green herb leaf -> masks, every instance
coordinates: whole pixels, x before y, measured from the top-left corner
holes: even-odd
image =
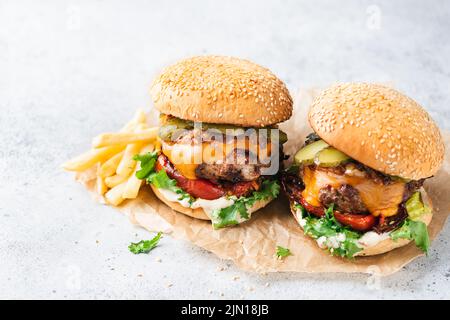
[[[344,239],[340,244],[338,248],[327,248],[329,252],[333,255],[349,258],[353,258],[356,253],[362,250],[362,248],[358,246],[357,241],[361,236],[361,234],[346,227],[337,222],[333,214],[334,206],[332,205],[325,210],[325,216],[318,218],[309,214],[300,204],[296,203],[293,205],[297,209],[302,211],[302,215],[305,223],[303,227],[304,233],[317,240],[321,237],[332,238],[330,237],[342,238]]]
[[[131,243],[128,247],[131,252],[135,254],[146,253],[147,253],[154,249],[158,244],[162,234],[163,233],[159,232],[158,233],[155,237],[150,240],[142,240],[139,242],[135,243]]]
[[[142,180],[147,178],[154,170],[155,165],[158,154],[155,150],[154,152],[148,152],[150,153],[140,155],[138,154],[133,157],[133,160],[141,162],[140,163],[140,168],[141,169],[136,172],[136,176],[137,178]]]
[[[259,190],[254,192],[249,197],[231,198],[235,201],[234,204],[228,207],[212,211],[211,218],[214,229],[218,229],[238,224],[243,220],[248,220],[250,216],[247,209],[253,206],[258,201],[262,201],[276,198],[278,195],[280,190],[280,186],[276,180],[266,180],[263,181]]]
[[[189,199],[189,203],[192,203],[194,200],[190,195],[178,186],[176,180],[170,178],[164,169],[157,172],[150,173],[147,178],[147,182],[153,184],[156,188],[161,189],[165,189],[176,193],[180,196],[177,200]]]
[[[418,247],[427,254],[430,245],[430,241],[426,224],[420,221],[415,221],[410,219],[406,219],[400,228],[390,233],[390,237],[394,240],[403,239],[414,240],[417,247]]]
[[[292,255],[292,252],[291,254],[290,249],[279,246],[277,246],[276,255],[279,259],[281,259],[286,257]]]

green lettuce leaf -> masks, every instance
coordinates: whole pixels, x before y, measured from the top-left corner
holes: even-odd
[[[158,232],[158,233],[155,237],[150,240],[142,240],[139,242],[135,243],[131,243],[128,247],[130,251],[131,252],[135,254],[146,253],[150,252],[152,250],[157,246],[162,235],[162,232]]]
[[[292,255],[292,252],[291,254],[290,249],[279,246],[277,246],[276,255],[279,259],[281,259],[286,257]]]
[[[194,201],[193,197],[192,197],[186,192],[177,186],[177,182],[169,177],[164,169],[157,172],[154,170],[157,157],[159,157],[157,151],[149,153],[142,155],[135,155],[133,159],[140,162],[141,169],[136,172],[136,176],[138,179],[145,180],[149,183],[153,184],[156,188],[161,189],[165,189],[174,192],[180,196],[178,200],[188,199],[190,204]]]
[[[155,150],[154,152],[148,152],[150,153],[140,155],[138,154],[133,157],[133,160],[141,162],[140,163],[140,168],[141,169],[136,172],[136,177],[141,180],[146,179],[149,175],[151,173],[154,171],[155,164],[158,156],[158,154]]]
[[[326,248],[333,255],[349,258],[353,258],[356,253],[362,250],[362,248],[358,246],[357,241],[361,236],[361,234],[342,225],[335,219],[333,212],[333,205],[325,210],[325,216],[318,218],[309,214],[299,203],[295,203],[294,207],[301,210],[305,223],[303,227],[304,233],[317,240],[322,237],[330,238],[331,237],[340,237],[344,236],[345,238],[337,248]]]
[[[195,199],[182,189],[177,186],[177,181],[169,177],[164,169],[157,172],[153,172],[147,176],[146,181],[152,184],[159,189],[163,189],[171,191],[179,195],[178,200],[189,199],[190,205]]]
[[[391,239],[395,240],[402,239],[414,240],[416,246],[426,253],[427,253],[430,245],[430,241],[426,224],[420,221],[415,221],[410,219],[406,219],[400,228],[394,231],[390,234]]]
[[[430,212],[430,208],[423,203],[420,192],[416,192],[406,201],[405,205],[409,218],[407,218],[399,228],[391,232],[390,235],[391,239],[395,240],[402,239],[414,240],[416,246],[427,254],[430,246],[430,241],[426,224],[420,221],[417,221],[422,215]]]
[[[235,201],[233,205],[222,209],[212,210],[211,217],[214,229],[218,229],[238,224],[241,220],[247,220],[250,218],[247,209],[253,206],[258,201],[262,201],[276,198],[278,195],[280,190],[280,186],[276,180],[265,180],[258,191],[253,192],[251,196],[238,198],[234,197],[229,197]]]

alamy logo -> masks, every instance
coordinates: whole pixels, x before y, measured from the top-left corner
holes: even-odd
[[[170,160],[174,165],[181,164],[207,164],[230,165],[244,166],[249,165],[258,166],[262,175],[273,175],[277,173],[279,169],[280,155],[280,131],[276,128],[243,128],[223,129],[207,128],[205,131],[201,122],[196,122],[193,129],[189,130],[183,129],[178,129],[173,132],[169,142],[163,142],[163,149],[166,154],[170,154]]]

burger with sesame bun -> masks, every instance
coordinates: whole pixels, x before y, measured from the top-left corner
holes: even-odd
[[[442,164],[444,153],[444,146],[438,127],[425,110],[414,101],[397,91],[382,85],[359,83],[349,83],[334,86],[322,92],[313,103],[308,114],[309,122],[314,132],[308,136],[304,145],[295,155],[293,166],[283,174],[282,185],[290,200],[292,213],[306,234],[314,239],[321,248],[326,249],[333,255],[350,258],[384,253],[414,241],[417,246],[426,253],[430,244],[427,229],[432,217],[431,204],[422,186],[425,180],[433,176]]]
[[[277,177],[283,158],[282,145],[287,139],[286,135],[277,128],[277,124],[290,118],[292,111],[292,99],[284,83],[267,69],[249,61],[232,57],[216,56],[200,56],[183,60],[165,69],[154,81],[151,87],[151,93],[156,109],[160,111],[160,128],[159,133],[160,151],[136,156],[140,162],[141,170],[137,173],[138,177],[147,181],[157,197],[174,210],[198,219],[210,220],[216,229],[235,225],[250,219],[253,212],[265,206],[278,195],[280,187]]]

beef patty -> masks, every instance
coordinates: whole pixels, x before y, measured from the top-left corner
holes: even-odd
[[[319,194],[319,199],[321,203],[324,207],[328,207],[333,204],[336,210],[343,212],[358,214],[367,213],[368,211],[365,205],[361,199],[359,193],[355,188],[347,184],[345,184],[340,186],[336,189],[330,186],[320,189]]]
[[[251,156],[248,150],[235,150],[226,159],[225,163],[215,163],[211,164],[205,163],[200,164],[196,169],[196,177],[202,178],[214,181],[221,181],[221,180],[234,182],[245,181],[252,181],[258,179],[261,175],[262,164],[254,163],[250,163]]]

